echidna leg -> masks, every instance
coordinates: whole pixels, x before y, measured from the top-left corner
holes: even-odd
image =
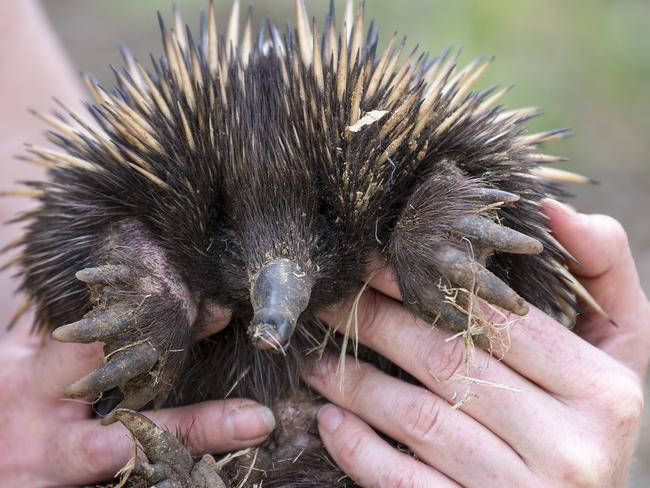
[[[495,252],[525,254],[538,254],[544,250],[542,244],[535,239],[500,224],[498,218],[499,208],[503,205],[516,205],[520,197],[516,195],[450,175],[442,177],[438,173],[427,180],[414,192],[404,208],[385,251],[389,262],[394,266],[404,302],[415,314],[434,324],[456,331],[474,330],[478,333],[477,342],[482,347],[489,347],[480,327],[472,328],[476,323],[475,309],[476,298],[518,315],[525,315],[528,310],[526,302],[505,282],[489,271],[489,259]]]
[[[109,391],[113,397],[118,388],[121,393],[119,408],[140,409],[152,401],[161,405],[173,386],[177,372],[183,362],[191,341],[193,324],[197,316],[197,302],[162,250],[143,225],[135,221],[125,221],[110,227],[100,249],[96,253],[99,267],[83,269],[76,274],[77,278],[88,285],[93,308],[82,320],[59,327],[53,333],[54,339],[64,342],[88,343],[99,341],[104,342],[105,361],[102,366],[68,387],[64,393],[70,398],[96,397]],[[109,413],[103,423],[115,421]],[[106,405],[102,405],[105,414]]]
[[[162,429],[145,416],[129,409],[116,409],[114,415],[131,433],[142,447],[144,453],[149,461],[137,465],[137,472],[147,481],[148,485],[157,488],[226,488],[226,485],[220,476],[217,464],[212,456],[207,455],[195,462],[187,448],[171,433]]]

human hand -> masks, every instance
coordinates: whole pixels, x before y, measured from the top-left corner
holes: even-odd
[[[464,354],[463,340],[448,340],[452,334],[415,319],[399,304],[399,293],[390,269],[375,275],[358,308],[359,340],[415,376],[424,386],[416,387],[386,375],[372,367],[349,358],[344,373],[337,372],[338,358],[327,356],[314,363],[304,379],[309,385],[343,409],[328,404],[319,411],[319,431],[330,454],[348,475],[363,486],[382,487],[518,487],[623,487],[628,473],[643,407],[642,381],[650,355],[650,305],[641,288],[623,227],[610,217],[581,215],[551,200],[543,207],[556,238],[583,264],[571,270],[617,323],[618,328],[596,314],[581,318],[572,332],[535,308],[509,328],[510,346],[502,361],[493,360],[483,351],[477,351],[470,377],[510,388],[517,392],[474,383],[471,387],[473,396],[456,410],[451,405],[466,388]],[[370,426],[409,446],[416,458],[399,451],[381,439]],[[339,323],[344,306],[323,317],[333,324]]]
[[[14,487],[21,486],[33,488],[83,485],[110,479],[126,464],[132,454],[132,443],[129,433],[120,423],[101,427],[99,420],[91,418],[92,410],[91,403],[63,400],[63,388],[101,365],[102,354],[101,344],[70,344],[58,343],[47,338],[29,334],[27,325],[23,324],[0,338],[0,487]],[[160,410],[146,414],[155,422],[173,432],[187,433],[186,444],[194,455],[235,450],[261,443],[275,426],[272,411],[249,400],[230,399],[222,401],[211,401],[186,407]],[[216,324],[204,333],[214,333],[226,326],[230,318],[224,317],[222,323]]]

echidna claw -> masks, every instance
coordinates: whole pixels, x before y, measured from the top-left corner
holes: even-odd
[[[166,286],[158,286],[168,280],[152,272],[137,254],[133,256],[120,256],[114,261],[107,261],[99,266],[85,268],[77,273],[77,278],[88,285],[89,300],[95,307],[80,320],[58,327],[51,335],[56,340],[68,343],[104,342],[105,364],[90,374],[69,386],[64,393],[69,398],[95,397],[110,392],[108,398],[98,398],[97,411],[104,425],[116,422],[110,411],[116,408],[141,409],[153,402],[153,407],[158,409],[165,401],[175,381],[179,361],[169,360],[168,351],[183,351],[190,334],[180,336],[178,345],[164,328],[151,326],[165,314],[160,308],[150,307],[146,301],[154,296],[176,313],[180,304],[173,296],[169,296]],[[143,272],[142,277],[132,273],[135,268]]]
[[[144,462],[138,467],[138,472],[150,483],[159,483],[155,486],[159,488],[162,486],[176,486],[174,485],[168,485],[167,480],[175,476],[175,474],[171,467],[167,464],[151,464]]]
[[[104,416],[101,421],[101,425],[109,425],[117,421],[114,413],[116,409],[127,409],[138,410],[144,407],[157,397],[160,393],[160,383],[153,385],[149,378],[147,378],[135,385],[129,383],[121,386],[123,399],[117,403],[113,402],[112,408],[103,410]]]
[[[76,278],[81,281],[88,284],[103,283],[118,281],[123,281],[127,279],[129,275],[129,267],[122,265],[107,265],[99,267],[91,268],[86,268],[76,273]]]
[[[151,369],[160,357],[157,350],[147,342],[143,342],[125,348],[114,353],[106,364],[66,388],[65,395],[69,398],[81,398],[89,396],[94,396],[123,384],[130,380]]]
[[[455,230],[487,247],[497,251],[518,254],[525,254],[529,255],[538,254],[543,251],[543,245],[538,240],[519,232],[504,226],[498,224],[489,219],[478,216],[468,216],[458,220],[454,226]]]
[[[107,311],[93,316],[89,316],[79,321],[59,327],[53,331],[52,336],[57,341],[69,343],[89,343],[104,340],[117,335],[126,330],[132,318],[132,310],[119,307],[113,307]]]
[[[139,442],[146,456],[152,464],[169,464],[177,469],[189,472],[193,464],[192,458],[189,452],[173,434],[159,427],[152,421],[141,413],[128,409],[115,409],[114,415],[131,433]]]
[[[519,315],[525,315],[528,311],[528,307],[525,301],[504,282],[463,251],[450,246],[443,246],[436,251],[433,257],[437,264],[438,271],[453,284],[470,291],[488,302]]]
[[[171,433],[162,429],[145,416],[132,410],[119,408],[114,411],[114,416],[127,428],[140,444],[149,461],[140,465],[138,471],[149,483],[154,484],[155,488],[226,488],[218,472],[217,464],[211,456],[204,456],[199,462],[195,463],[187,448]]]
[[[450,303],[447,296],[441,290],[434,286],[419,291],[416,304],[406,302],[405,304],[409,310],[417,316],[429,323],[455,332],[463,332],[467,330],[468,326],[468,316],[458,308]],[[472,334],[472,339],[477,346],[488,351],[490,344],[488,337],[480,333]]]
[[[430,287],[419,291],[416,305],[406,304],[411,310],[425,320],[435,325],[441,325],[449,330],[460,331],[465,330],[467,325],[467,319],[466,315],[449,303],[447,302],[445,294],[436,287]],[[426,303],[426,307],[421,306]]]

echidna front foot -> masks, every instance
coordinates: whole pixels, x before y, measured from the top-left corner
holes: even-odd
[[[148,485],[157,488],[227,488],[225,483],[220,476],[217,464],[212,456],[208,455],[203,456],[199,461],[195,462],[188,450],[170,432],[163,430],[145,416],[132,410],[119,408],[114,411],[114,415],[131,433],[142,447],[147,460],[138,464],[136,468],[137,474],[146,480]]]
[[[490,271],[490,262],[495,253],[503,255],[512,254],[536,255],[544,250],[542,243],[536,239],[506,226],[501,219],[503,209],[518,204],[518,195],[490,187],[479,181],[472,181],[461,177],[453,171],[443,171],[427,179],[415,190],[403,211],[393,233],[387,250],[389,260],[396,270],[399,284],[406,305],[417,315],[434,324],[456,331],[469,331],[481,347],[486,348],[490,346],[475,305],[478,299],[516,315],[525,315],[528,311],[528,304],[508,283]]]
[[[63,342],[89,343],[99,341],[104,342],[105,361],[101,367],[69,386],[64,393],[70,398],[104,397],[97,406],[97,412],[106,415],[104,423],[115,421],[109,410],[119,403],[118,408],[140,409],[153,401],[156,406],[165,401],[191,342],[192,326],[197,314],[197,306],[189,291],[168,261],[165,254],[139,222],[126,221],[110,229],[97,259],[108,264],[79,271],[75,276],[89,287],[92,310],[79,321],[59,327],[53,333],[53,338]]]

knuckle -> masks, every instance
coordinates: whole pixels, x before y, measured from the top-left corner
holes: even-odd
[[[585,378],[584,384],[581,388],[578,399],[593,411],[598,414],[600,419],[605,419],[612,429],[630,429],[635,427],[640,421],[643,415],[645,403],[642,385],[637,375],[626,367],[621,366],[596,376],[590,380]]]
[[[636,425],[640,420],[643,414],[644,408],[644,396],[642,387],[637,377],[632,372],[623,378],[618,378],[613,384],[606,396],[607,398],[605,405],[607,416],[618,423],[615,428],[620,429],[624,427],[630,428]]]
[[[430,393],[419,393],[406,400],[400,399],[394,404],[395,418],[401,419],[401,426],[408,438],[420,443],[424,443],[428,445],[434,445],[439,443],[443,434],[441,427],[443,424],[443,410],[442,401],[437,401]]]
[[[622,224],[617,220],[608,216],[604,219],[606,219],[609,230],[608,234],[618,249],[624,249],[628,247],[629,242],[627,234]]]
[[[17,455],[16,450],[10,447],[11,446],[0,445],[0,471],[2,474],[10,479],[12,475],[33,471],[34,467],[30,465],[25,456]],[[32,459],[39,456],[32,452]]]
[[[332,393],[336,391],[343,395],[348,395],[353,399],[360,395],[366,373],[364,368],[352,358],[348,356],[339,357],[332,355],[327,355],[319,361],[317,376],[317,381],[323,391]]]
[[[442,382],[448,381],[455,377],[460,372],[465,360],[465,355],[463,347],[458,347],[459,342],[455,341],[449,345],[453,347],[440,347],[440,344],[436,344],[431,341],[424,341],[425,345],[421,354],[423,361],[428,373],[432,374],[436,379]]]
[[[357,363],[353,363],[345,369],[345,377],[343,381],[343,390],[344,394],[349,396],[353,408],[364,404],[371,398],[376,398],[378,393],[378,388],[374,386],[382,382],[372,381],[378,373],[374,367],[366,364]]]
[[[643,389],[640,384],[636,383],[629,393],[626,399],[625,403],[627,404],[628,408],[626,412],[627,416],[625,418],[633,420],[636,423],[642,416],[644,412],[645,406],[645,401],[644,396]]]
[[[378,294],[373,292],[372,290],[367,290],[359,303],[360,310],[358,314],[354,314],[354,310],[351,310],[351,320],[355,320],[354,315],[357,315],[358,319],[358,332],[360,336],[367,336],[372,333],[381,319],[382,309]]]
[[[90,474],[95,475],[103,475],[107,466],[112,464],[113,451],[102,431],[98,429],[87,429],[79,437],[75,449],[83,458],[80,465],[84,466],[84,470]]]
[[[210,433],[205,424],[198,419],[193,418],[188,426],[179,426],[178,431],[187,433],[186,434],[183,439],[188,450],[194,455],[199,455],[204,453],[206,449],[206,446],[210,445],[209,441],[210,437]]]
[[[363,452],[365,445],[365,438],[364,434],[361,430],[355,429],[351,432],[344,436],[339,436],[338,438],[341,442],[338,447],[338,459],[339,463],[344,465],[343,467],[345,471],[349,471],[359,466],[363,458]]]
[[[558,461],[558,472],[563,485],[578,488],[594,488],[603,486],[603,471],[608,465],[606,456],[598,446],[594,445],[585,445],[579,447],[575,445],[573,449],[561,448],[560,458]]]
[[[310,354],[305,357],[305,368],[302,372],[303,376],[308,379],[310,383],[316,383],[320,384],[325,388],[329,387],[333,380],[334,372],[334,358],[332,354],[327,353],[320,357],[316,354]]]

